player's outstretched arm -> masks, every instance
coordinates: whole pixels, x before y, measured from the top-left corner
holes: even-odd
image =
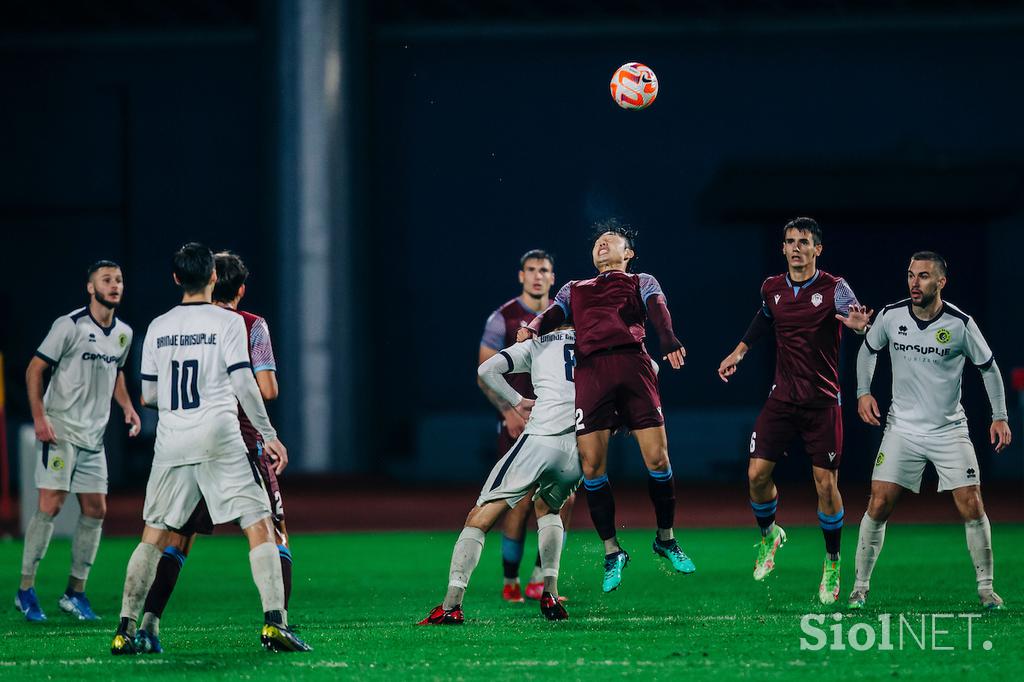
[[[774,321],[768,314],[763,305],[755,314],[742,339],[736,347],[720,364],[718,371],[719,376],[724,382],[728,382],[728,378],[736,372],[739,364],[753,345],[773,330]]]
[[[49,364],[37,356],[31,359],[26,372],[26,381],[31,412],[33,419],[36,437],[40,442],[56,444],[57,440],[52,426],[46,416],[43,401],[44,372],[49,368]]]

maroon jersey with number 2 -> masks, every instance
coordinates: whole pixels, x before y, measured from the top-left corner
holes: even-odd
[[[647,315],[646,302],[653,295],[664,295],[656,279],[647,273],[635,274],[618,271],[608,271],[590,279],[570,282],[562,287],[555,300],[576,330],[576,426],[578,435],[625,426],[633,430],[656,427],[664,425],[656,374],[644,344]]]

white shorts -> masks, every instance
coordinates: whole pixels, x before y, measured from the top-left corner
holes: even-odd
[[[477,502],[478,507],[493,501],[504,501],[511,507],[515,506],[537,485],[537,495],[553,510],[559,510],[578,486],[582,478],[575,432],[558,436],[526,434],[520,436],[509,451],[495,464],[486,481]]]
[[[259,476],[244,452],[237,455],[222,457],[200,463],[171,466],[153,466],[148,480],[143,516],[146,525],[159,529],[178,529],[184,526],[195,509],[201,497],[205,499],[213,524],[219,524],[237,521],[244,528],[271,514],[270,500]]]
[[[980,472],[975,451],[966,429],[938,435],[925,436],[899,432],[886,428],[875,462],[872,479],[895,483],[918,494],[925,464],[930,461],[934,466],[939,478],[938,492],[980,484]]]
[[[59,437],[57,445],[36,441],[35,485],[40,489],[64,491],[75,493],[97,493],[106,494],[108,490],[107,464],[104,450],[95,451],[81,448]]]

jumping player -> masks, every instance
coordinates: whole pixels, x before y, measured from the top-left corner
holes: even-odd
[[[38,447],[35,468],[35,483],[39,490],[38,507],[26,528],[20,584],[14,603],[30,623],[46,620],[34,590],[36,571],[47,550],[54,528],[54,521],[70,491],[77,494],[82,512],[73,535],[71,568],[66,590],[59,600],[59,609],[82,620],[98,620],[83,590],[97,553],[106,509],[107,469],[103,440],[113,396],[123,410],[130,437],[136,436],[141,424],[127,391],[123,369],[130,351],[133,334],[131,328],[114,315],[124,293],[122,271],[115,262],[103,260],[89,267],[87,275],[88,306],[57,319],[27,367],[26,380]],[[44,396],[44,372],[51,369],[51,379]]]
[[[265,455],[274,461],[277,474],[287,465],[287,452],[269,421],[249,360],[244,319],[210,303],[216,276],[213,254],[204,246],[190,242],[174,255],[174,278],[184,291],[181,304],[151,322],[142,348],[143,403],[158,406],[160,414],[153,461],[143,510],[144,530],[127,566],[120,622],[110,649],[113,655],[138,653],[134,638],[136,621],[171,529],[182,529],[202,498],[214,523],[237,522],[249,541],[251,570],[265,614],[260,640],[265,648],[283,651],[309,651],[309,647],[289,630],[284,610],[284,592],[280,561],[272,524],[269,496],[249,463],[237,418],[240,403],[265,442]]]
[[[633,431],[649,473],[648,487],[658,523],[652,551],[668,560],[677,572],[692,573],[696,569],[674,538],[675,493],[654,363],[644,347],[645,322],[649,319],[656,329],[664,357],[674,370],[683,367],[685,350],[673,332],[671,318],[661,286],[651,274],[633,274],[628,271],[635,256],[635,230],[612,219],[595,224],[592,251],[593,263],[599,274],[592,279],[570,282],[562,287],[551,306],[519,333],[520,340],[543,334],[568,321],[576,328],[576,434],[591,517],[605,548],[603,591],[610,592],[618,587],[629,556],[617,541],[614,500],[605,470],[610,433],[623,426]]]
[[[817,269],[816,261],[822,250],[822,232],[817,222],[809,218],[796,218],[785,225],[782,249],[789,272],[766,279],[761,288],[762,305],[736,349],[722,361],[717,373],[726,383],[751,347],[774,329],[777,347],[775,378],[769,397],[758,418],[750,440],[748,473],[750,500],[762,537],[752,576],[760,582],[773,570],[775,553],[787,539],[784,530],[774,523],[779,496],[772,477],[774,466],[796,437],[800,435],[811,461],[818,502],[818,518],[824,537],[826,553],[818,596],[821,604],[830,605],[838,599],[840,588],[840,541],[844,512],[837,481],[842,452],[842,426],[839,391],[838,360],[842,325],[863,335],[872,312],[859,304],[845,280]]]
[[[989,438],[998,454],[1011,443],[1002,378],[994,356],[974,319],[941,298],[947,279],[946,261],[934,252],[924,251],[913,254],[907,273],[910,298],[885,307],[869,331],[857,357],[858,413],[864,422],[878,427],[881,414],[870,389],[878,352],[888,348],[893,372],[892,401],[872,477],[871,497],[860,527],[856,560],[856,582],[848,601],[851,608],[862,608],[868,596],[871,574],[883,544],[887,521],[904,489],[918,493],[926,461],[934,465],[939,477],[939,491],[951,490],[955,504],[965,524],[967,545],[976,571],[977,591],[983,608],[1002,609],[1004,600],[993,590],[993,560],[990,525],[981,500],[979,467],[960,400],[963,369],[967,359],[980,370],[993,412]]]
[[[240,257],[230,251],[214,254],[217,279],[212,296],[214,305],[239,313],[245,321],[250,361],[263,401],[275,400],[278,395],[275,360],[268,326],[264,318],[237,309],[246,292],[246,282],[249,272]],[[155,577],[145,601],[143,617],[135,637],[137,648],[144,653],[159,653],[163,651],[159,639],[159,622],[192,546],[196,533],[209,534],[214,530],[206,504],[201,502],[184,528],[170,534],[170,540],[158,563]],[[268,457],[263,456],[264,442],[240,405],[238,420],[251,463],[259,473],[270,498],[284,584],[286,617],[292,582],[292,560],[284,518],[283,502],[275,470]]]
[[[448,590],[443,603],[433,609],[419,625],[451,625],[464,623],[462,601],[468,583],[481,555],[486,534],[502,514],[536,492],[532,501],[538,520],[538,542],[542,565],[543,591],[540,600],[540,611],[548,620],[563,620],[569,617],[558,596],[557,581],[564,529],[558,512],[579,484],[582,475],[576,446],[574,414],[574,332],[569,326],[535,339],[506,348],[480,365],[478,375],[487,386],[528,420],[524,430],[507,453],[493,468],[454,548],[450,568]],[[529,373],[537,396],[536,401],[522,397],[504,378],[513,373]]]
[[[480,343],[478,364],[482,364],[502,349],[515,343],[518,329],[527,324],[548,307],[550,290],[555,281],[553,256],[542,250],[534,249],[525,253],[520,260],[519,282],[523,286],[520,295],[504,303],[488,317]],[[519,571],[524,549],[526,529],[532,505],[525,496],[521,503],[505,513],[502,531],[502,557],[504,577],[502,596],[507,602],[520,603],[524,601],[519,578]],[[499,413],[497,451],[499,460],[510,449],[525,427],[525,420],[478,376],[478,386]],[[535,399],[530,378],[527,374],[509,373],[504,378],[523,398]],[[533,571],[525,591],[525,597],[540,600],[543,588],[539,551]],[[563,506],[561,514],[564,526],[568,528],[575,496],[571,495]]]

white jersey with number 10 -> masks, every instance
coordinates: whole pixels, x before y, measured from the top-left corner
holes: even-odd
[[[230,381],[230,374],[235,371],[251,371],[243,317],[208,303],[180,304],[154,320],[148,328],[142,351],[142,379],[157,382],[159,417],[153,465],[168,466],[197,463],[228,455],[244,454],[246,450],[238,423],[238,403]]]

